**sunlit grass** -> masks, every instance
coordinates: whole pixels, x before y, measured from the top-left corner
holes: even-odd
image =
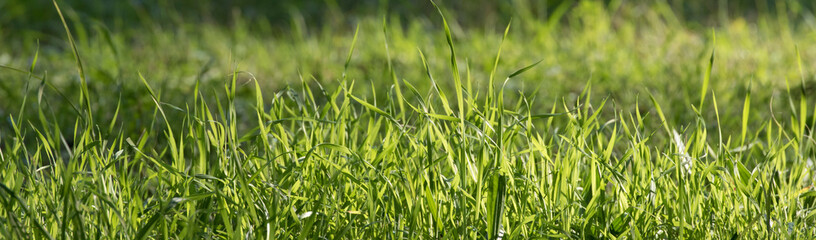
[[[614,96],[593,93],[615,88],[614,83],[590,81],[571,97],[544,98],[539,94],[558,82],[548,81],[532,88],[521,83],[547,77],[535,72],[553,64],[546,53],[525,52],[524,40],[513,40],[512,30],[519,24],[508,24],[491,53],[476,57],[463,52],[448,21],[442,17],[439,50],[407,49],[417,57],[407,66],[399,38],[383,20],[375,31],[362,27],[345,42],[346,51],[332,67],[339,70],[330,85],[296,72],[297,81],[279,91],[266,90],[262,76],[230,61],[223,86],[213,87],[195,78],[190,91],[174,92],[167,82],[150,79],[152,69],[143,69],[107,92],[86,81],[87,59],[63,21],[80,81],[77,89],[61,89],[45,71],[37,71],[39,50],[26,70],[10,67],[3,70],[27,76],[17,109],[7,119],[9,132],[0,132],[0,226],[1,238],[88,239],[242,238],[257,239],[412,239],[647,238],[774,238],[799,239],[815,237],[816,212],[813,167],[816,150],[812,96],[806,92],[807,75],[797,48],[791,47],[797,73],[787,80],[783,95],[764,88],[763,79],[721,94],[731,70],[719,64],[724,39],[720,33],[714,50],[702,46],[704,67],[683,70],[693,81],[674,86],[669,79],[656,81],[680,92],[648,91],[623,97],[625,106]],[[370,55],[373,48],[387,56],[379,65],[367,66],[385,74],[376,84],[358,77],[354,61]],[[641,82],[650,73],[664,71],[662,67],[638,66],[637,70],[614,72],[607,82],[631,73]],[[528,56],[526,61],[506,63],[507,53]],[[486,74],[474,74],[476,60],[488,63]],[[146,109],[147,123],[137,119],[134,109]],[[626,50],[608,48],[602,52],[614,56]],[[378,34],[378,42],[357,34]],[[582,11],[603,11],[588,4]],[[128,59],[117,59],[115,65],[128,65]],[[770,98],[778,103],[756,102]]]

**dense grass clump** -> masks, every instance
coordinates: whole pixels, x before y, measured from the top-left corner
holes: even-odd
[[[75,239],[221,239],[445,239],[616,238],[639,239],[768,238],[803,239],[816,237],[816,195],[813,170],[816,151],[812,97],[805,92],[807,81],[801,58],[796,58],[800,88],[788,88],[774,99],[784,102],[781,115],[756,115],[757,104],[750,97],[761,89],[747,87],[739,105],[723,105],[710,88],[716,50],[708,53],[699,84],[693,84],[696,94],[683,111],[664,111],[659,99],[650,94],[635,95],[631,106],[621,107],[614,97],[594,98],[592,81],[572,98],[539,99],[539,89],[509,88],[544,61],[530,61],[513,69],[500,69],[510,25],[488,61],[492,63],[488,75],[472,75],[470,62],[461,62],[450,26],[443,16],[445,64],[431,64],[423,51],[418,52],[421,68],[400,70],[421,72],[421,79],[405,79],[392,61],[388,28],[383,26],[384,80],[372,85],[357,79],[349,70],[357,50],[376,46],[358,44],[356,32],[350,44],[341,73],[331,87],[301,75],[298,85],[264,93],[261,78],[234,65],[222,88],[205,87],[198,79],[184,102],[173,103],[161,100],[169,94],[140,72],[134,79],[139,86],[120,84],[118,92],[142,92],[149,106],[149,122],[132,124],[134,113],[121,103],[129,96],[101,97],[107,92],[89,90],[84,59],[63,17],[62,21],[80,81],[75,93],[65,93],[44,73],[36,72],[39,50],[26,70],[3,65],[3,69],[27,76],[17,109],[6,118],[10,132],[0,132],[0,239]],[[434,68],[446,67],[451,75],[438,79]],[[720,114],[723,108],[740,109],[739,114]],[[116,106],[103,113],[93,105]],[[428,83],[428,87],[418,88],[416,82]]]

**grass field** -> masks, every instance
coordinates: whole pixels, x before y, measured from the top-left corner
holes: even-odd
[[[287,23],[254,20],[235,11],[229,23],[191,21],[179,10],[160,11],[161,19],[139,14],[139,25],[96,17],[66,1],[53,1],[45,10],[52,20],[19,25],[0,16],[0,177],[0,239],[525,239],[548,238],[603,239],[816,239],[816,191],[813,187],[816,152],[816,84],[812,69],[816,69],[814,6],[798,1],[757,2],[756,12],[721,12],[713,17],[685,14],[675,2],[565,1],[543,11],[535,1],[511,1],[509,14],[473,12],[426,2],[431,14],[350,14],[332,7],[319,23],[292,7]],[[0,10],[24,15],[42,7],[11,1]]]

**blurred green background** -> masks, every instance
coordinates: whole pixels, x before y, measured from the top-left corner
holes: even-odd
[[[521,0],[499,1],[476,0],[472,1],[438,1],[450,22],[463,76],[469,71],[474,87],[483,92],[506,24],[513,22],[496,75],[504,76],[529,63],[544,60],[534,70],[508,82],[510,97],[528,96],[544,112],[560,101],[572,102],[590,81],[594,104],[609,96],[616,110],[652,110],[648,95],[654,95],[671,121],[682,125],[696,118],[691,106],[699,101],[703,73],[712,50],[716,51],[710,89],[715,92],[725,133],[738,131],[744,96],[752,89],[752,119],[784,118],[790,111],[788,91],[816,94],[812,75],[816,21],[814,1],[543,1]],[[130,0],[126,1],[70,0],[58,1],[72,29],[88,76],[94,112],[104,119],[111,119],[118,104],[129,118],[121,124],[125,132],[136,134],[151,123],[155,107],[138,79],[139,72],[160,92],[161,101],[183,109],[197,80],[202,84],[202,92],[212,99],[223,94],[223,86],[235,69],[253,74],[269,96],[289,87],[297,90],[302,82],[331,91],[338,84],[355,30],[359,26],[358,41],[346,76],[357,83],[355,93],[365,97],[385,99],[391,86],[386,57],[391,56],[397,76],[427,92],[430,86],[418,54],[420,50],[429,58],[431,73],[449,90],[452,85],[448,51],[440,17],[429,1],[342,0],[220,1],[194,1]],[[78,104],[79,81],[70,47],[55,8],[50,0],[1,0],[0,9],[0,65],[27,71],[38,48],[40,53],[34,74],[46,78],[56,89],[43,88],[42,102],[69,127],[76,116],[69,104]],[[35,107],[40,81],[6,67],[0,71],[0,117],[18,116],[25,95],[31,96],[26,106]],[[250,83],[239,89],[243,99],[252,99]],[[702,109],[703,117],[714,121],[713,109]],[[796,48],[800,51],[804,75],[799,72]],[[247,83],[249,74],[241,74],[242,83]],[[2,124],[0,131],[8,133],[8,124]],[[251,100],[238,105],[251,108]],[[34,110],[22,114],[34,118]]]

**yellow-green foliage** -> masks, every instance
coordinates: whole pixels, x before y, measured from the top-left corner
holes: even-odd
[[[36,45],[37,33],[10,40],[18,49],[0,45],[0,108],[4,120],[0,129],[0,239],[197,239],[201,238],[256,239],[473,239],[588,238],[667,239],[742,238],[801,239],[816,236],[816,191],[812,190],[815,152],[813,80],[812,15],[795,2],[775,5],[776,12],[761,11],[754,16],[726,15],[714,24],[685,18],[665,2],[641,3],[580,1],[551,10],[545,19],[519,8],[515,19],[498,19],[481,27],[463,23],[454,9],[442,9],[431,18],[396,16],[335,16],[355,23],[329,22],[314,27],[296,19],[284,34],[271,29],[267,23],[237,20],[229,25],[184,23],[109,30],[103,22],[85,20],[60,1],[65,33]]]

